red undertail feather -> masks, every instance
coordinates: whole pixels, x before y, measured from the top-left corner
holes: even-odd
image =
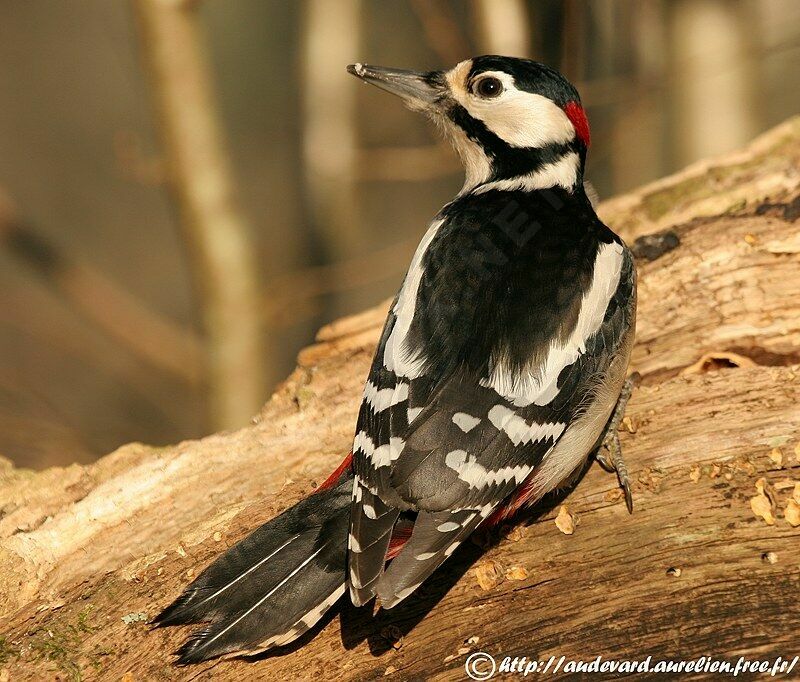
[[[336,485],[341,477],[351,466],[353,456],[351,451],[343,461],[331,475],[319,486],[318,491],[328,490]]]

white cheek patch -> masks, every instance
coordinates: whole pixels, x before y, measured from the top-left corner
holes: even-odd
[[[492,173],[492,162],[481,146],[469,138],[461,127],[453,123],[446,117],[442,117],[442,123],[447,135],[465,167],[465,182],[460,194],[465,193],[474,187],[488,180]],[[461,62],[445,74],[445,79],[451,94],[457,102],[462,103],[469,95],[466,86],[467,79],[472,66],[472,60],[466,60]]]
[[[480,77],[494,77],[501,81],[504,87],[503,93],[495,98],[485,99],[468,92],[464,87],[456,88],[449,77],[452,95],[467,111],[473,117],[483,122],[487,128],[512,147],[540,148],[549,144],[564,144],[575,138],[575,128],[563,110],[546,97],[517,89],[512,76],[502,72],[486,72]]]

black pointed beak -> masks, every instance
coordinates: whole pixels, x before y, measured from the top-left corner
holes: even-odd
[[[437,77],[437,73],[426,73],[367,65],[358,63],[347,66],[347,71],[364,81],[400,97],[410,105],[426,109],[436,104],[444,94],[443,81]]]

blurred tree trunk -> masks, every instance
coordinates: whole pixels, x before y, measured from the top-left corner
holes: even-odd
[[[265,406],[257,425],[160,450],[131,444],[93,464],[30,474],[0,462],[0,670],[0,680],[38,680],[58,677],[136,680],[413,679],[463,680],[465,655],[473,651],[544,658],[693,659],[705,654],[719,659],[792,657],[796,646],[800,485],[800,243],[797,226],[800,215],[800,118],[764,135],[743,152],[702,164],[600,205],[601,216],[628,240],[669,226],[680,239],[680,246],[654,262],[639,262],[640,291],[637,341],[631,365],[643,375],[643,386],[634,393],[621,435],[634,486],[635,515],[627,515],[615,477],[592,467],[565,502],[574,533],[561,533],[551,501],[538,509],[533,525],[470,542],[408,603],[375,617],[347,606],[299,649],[258,661],[217,661],[184,669],[170,666],[170,654],[189,631],[174,628],[153,631],[145,624],[211,560],[258,525],[311,491],[349,449],[361,390],[388,303],[321,329],[316,345],[300,353],[298,368]]]
[[[757,128],[758,102],[756,96],[757,73],[752,53],[758,25],[754,20],[751,4],[740,0],[680,0],[666,4],[670,17],[670,50],[672,58],[672,81],[671,88],[675,134],[674,164],[684,164],[732,149],[750,139]]]
[[[234,180],[216,108],[204,45],[194,3],[174,0],[134,0],[140,27],[141,47],[148,69],[157,112],[156,122],[165,147],[169,183],[177,205],[205,332],[211,421],[216,429],[239,428],[255,413],[264,398],[265,360],[270,354],[264,342],[258,271],[248,226],[237,203]]]
[[[531,57],[529,28],[530,24],[526,3],[521,0],[473,0],[477,28],[479,52],[484,53],[523,57]]]
[[[309,0],[304,9],[302,68],[303,152],[307,193],[314,227],[320,241],[321,249],[328,261],[339,262],[361,251],[361,229],[355,188],[357,151],[356,108],[356,80],[343,68],[358,56],[361,48],[360,31],[362,6],[360,0]],[[338,308],[333,296],[333,311]]]
[[[632,6],[616,4],[618,31],[612,47],[617,53],[617,69],[620,86],[616,88],[618,98],[624,99],[624,105],[614,118],[609,159],[613,186],[624,191],[644,181],[651,181],[663,174],[665,166],[664,150],[666,122],[665,109],[669,99],[660,76],[665,72],[664,55],[667,54],[664,3],[660,0],[644,0]]]

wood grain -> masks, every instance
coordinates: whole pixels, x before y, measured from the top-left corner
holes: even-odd
[[[378,616],[346,606],[291,650],[257,660],[219,661],[189,668],[174,668],[170,656],[188,630],[150,630],[145,623],[224,548],[314,488],[348,450],[361,389],[387,304],[321,329],[318,343],[300,354],[298,367],[248,428],[160,449],[133,443],[91,465],[29,473],[0,463],[0,667],[12,680],[71,679],[181,680],[340,679],[464,679],[464,658],[473,651],[532,657],[691,658],[707,654],[718,658],[796,656],[800,587],[800,531],[783,516],[800,476],[800,180],[800,123],[793,119],[745,150],[603,205],[600,211],[629,238],[668,226],[680,236],[681,246],[654,262],[640,264],[639,329],[633,364],[644,376],[630,404],[622,438],[634,485],[635,513],[629,517],[613,477],[593,465],[575,488],[521,519],[521,525],[475,538],[413,600]],[[774,525],[753,514],[750,502],[762,477],[774,509]],[[553,521],[563,503],[576,522],[574,534],[563,534]],[[656,217],[648,217],[644,204],[675,201]],[[494,579],[477,581],[478,568]]]

